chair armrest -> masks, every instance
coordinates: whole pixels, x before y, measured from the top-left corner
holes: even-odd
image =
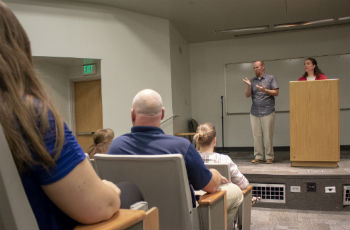
[[[252,190],[253,185],[252,187],[252,185],[248,185],[247,189],[243,190],[242,191],[243,195],[245,195],[251,192]]]
[[[227,218],[226,195],[226,191],[222,190],[214,193],[208,193],[201,196],[198,202],[199,204],[198,208],[199,212],[200,220],[200,229],[227,229]]]
[[[146,217],[144,218],[143,227],[144,225],[144,230],[159,230],[159,211],[157,207],[153,207],[146,212]]]
[[[103,221],[99,223],[87,225],[79,225],[74,228],[76,230],[91,230],[112,229],[125,229],[130,227],[142,221],[146,215],[146,211],[140,210],[120,209],[118,212],[109,219],[105,221]]]
[[[241,229],[250,229],[251,222],[251,218],[252,198],[252,190],[253,186],[251,185],[249,185],[246,190],[242,190],[243,196],[244,196],[243,201],[239,208],[238,217],[238,228]]]
[[[199,205],[211,205],[218,201],[221,198],[225,195],[226,191],[217,191],[219,192],[211,193],[207,193],[204,195],[200,197],[199,202],[198,200]]]

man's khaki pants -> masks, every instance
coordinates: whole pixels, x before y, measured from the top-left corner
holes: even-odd
[[[254,141],[254,153],[255,159],[264,160],[264,154],[265,156],[265,160],[274,160],[273,141],[274,124],[275,112],[272,113],[266,116],[261,117],[257,117],[251,114],[250,115],[251,124]]]

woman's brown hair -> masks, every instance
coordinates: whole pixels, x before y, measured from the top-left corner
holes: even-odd
[[[311,57],[308,58],[304,60],[306,61],[307,60],[311,61],[312,64],[315,65],[314,72],[314,74],[316,77],[323,73],[319,67],[318,68],[318,64],[316,60],[317,59],[315,59]],[[308,75],[308,74],[306,71],[303,75],[303,77],[307,77]]]
[[[201,149],[199,148],[201,147],[205,147],[210,145],[216,136],[216,131],[215,126],[211,123],[207,122],[200,125],[197,128],[196,135],[195,133],[194,138],[197,150]]]
[[[23,28],[18,20],[11,10],[0,0],[0,121],[17,167],[20,172],[35,164],[40,164],[47,170],[55,165],[55,161],[58,157],[61,151],[64,140],[63,121],[49,100],[37,78],[33,68],[30,42]],[[48,112],[51,112],[55,121],[56,140],[55,145],[55,149],[53,157],[47,151],[44,141],[44,137],[49,129]],[[32,153],[36,153],[34,160]]]
[[[108,128],[106,129],[99,129],[94,133],[93,138],[94,143],[89,147],[88,152],[90,158],[94,158],[92,157],[97,153],[107,153],[109,147],[114,137],[114,133],[112,129]]]

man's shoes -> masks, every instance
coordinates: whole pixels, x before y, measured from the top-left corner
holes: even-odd
[[[271,159],[267,159],[266,162],[268,164],[272,164],[273,162],[273,160]]]
[[[262,163],[263,161],[259,159],[254,159],[250,162],[255,164],[259,163]]]

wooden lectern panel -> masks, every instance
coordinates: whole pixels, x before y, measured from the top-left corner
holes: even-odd
[[[290,82],[290,159],[292,162],[292,166],[321,166],[328,167],[337,166],[336,162],[340,160],[340,142],[339,119],[340,108],[339,103],[339,80],[322,80],[318,81],[310,81]]]

